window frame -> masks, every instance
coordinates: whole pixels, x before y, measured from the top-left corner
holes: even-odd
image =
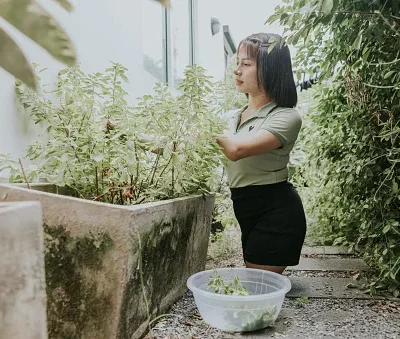
[[[164,7],[163,9],[164,13],[163,18],[164,18],[163,27],[163,60],[165,72],[164,77],[165,81],[168,85],[168,87],[175,88],[173,82],[171,78],[173,64],[172,66],[172,54],[173,52],[171,46],[172,46],[171,39],[171,20],[170,9]],[[196,26],[197,18],[196,14],[197,4],[197,0],[188,0],[189,32],[189,39],[188,43],[189,49],[189,65],[193,66],[196,61],[196,48],[195,44],[197,32]]]

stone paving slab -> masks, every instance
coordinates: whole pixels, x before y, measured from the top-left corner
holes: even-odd
[[[350,255],[354,254],[354,251],[350,251],[349,253],[349,248],[345,246],[325,246],[325,255]]]
[[[300,271],[298,270],[311,271],[358,271],[368,269],[365,263],[362,259],[352,258],[307,258],[301,257],[300,260],[299,265],[286,268],[289,270],[293,270]]]
[[[347,339],[351,338],[364,339],[395,339],[399,338],[400,328],[400,322],[398,321],[400,313],[379,311],[379,302],[371,300],[346,300],[345,304],[342,300],[313,299],[304,304],[299,303],[294,300],[286,300],[281,312],[275,324],[271,327],[256,331],[240,333],[224,333],[220,338],[229,339],[245,338],[249,339],[272,338],[303,339]]]
[[[354,284],[354,280],[350,278],[314,277],[289,277],[292,284],[292,289],[288,292],[286,296],[292,298],[306,297],[313,298],[345,299],[370,299],[371,297],[360,290],[355,288],[346,288],[350,284]]]
[[[304,255],[350,255],[355,253],[352,250],[350,253],[348,247],[344,246],[304,246],[302,249],[301,254]]]

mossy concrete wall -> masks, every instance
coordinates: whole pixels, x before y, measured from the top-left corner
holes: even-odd
[[[215,197],[189,197],[132,206],[121,206],[95,202],[7,185],[0,185],[0,201],[22,201],[31,200],[40,201],[42,205],[45,236],[45,252],[48,328],[49,338],[119,338],[128,339],[137,338],[147,331],[147,322],[165,311],[180,297],[186,292],[186,280],[191,274],[203,270],[205,266],[212,213]]]
[[[46,339],[46,300],[43,243],[42,214],[40,203],[36,202],[22,202],[18,203],[0,203],[0,338],[24,339],[28,337],[34,339]]]

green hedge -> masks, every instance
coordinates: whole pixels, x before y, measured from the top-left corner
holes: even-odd
[[[394,1],[304,0],[286,1],[285,5],[276,7],[276,13],[269,18],[270,23],[278,19],[286,29],[288,42],[297,45],[296,62],[298,69],[305,69],[310,75],[320,71],[320,84],[315,96],[315,109],[305,117],[306,123],[302,133],[302,141],[307,158],[301,170],[302,182],[308,186],[312,193],[309,207],[315,220],[318,235],[323,237],[327,243],[346,244],[361,252],[372,269],[367,278],[371,293],[386,289],[398,297],[400,288],[400,197],[399,187],[400,177],[400,34],[400,15],[398,3]]]

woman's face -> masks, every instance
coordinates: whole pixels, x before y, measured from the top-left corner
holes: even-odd
[[[255,96],[262,93],[258,85],[257,78],[257,69],[256,60],[249,58],[245,47],[241,46],[237,54],[237,66],[234,72],[235,76],[235,80],[236,88],[239,92],[243,93],[247,93],[252,96]]]

